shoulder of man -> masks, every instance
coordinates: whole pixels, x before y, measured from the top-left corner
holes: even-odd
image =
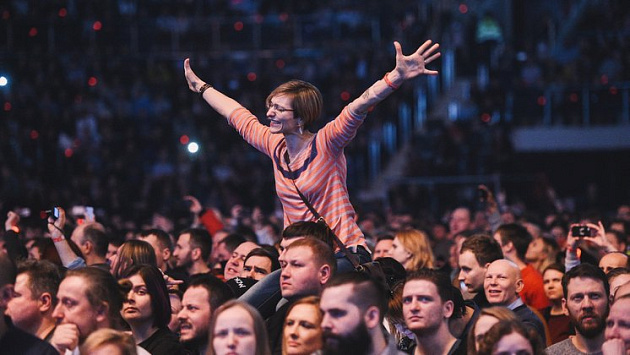
[[[571,337],[552,345],[545,349],[545,353],[548,355],[586,355],[580,351],[573,345]]]

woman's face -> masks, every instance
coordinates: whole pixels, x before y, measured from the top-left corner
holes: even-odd
[[[293,134],[299,131],[299,126],[301,120],[297,120],[292,109],[292,100],[289,96],[283,95],[277,95],[272,98],[267,111],[267,117],[270,121],[270,132],[272,133]]]
[[[493,350],[492,354],[511,355],[533,355],[533,349],[531,344],[528,339],[516,332],[513,332],[502,337],[496,344]]]
[[[152,322],[151,296],[149,294],[145,283],[140,275],[136,274],[128,278],[132,284],[132,288],[127,295],[127,299],[123,304],[121,314],[124,319],[132,325],[137,323]]]
[[[544,242],[539,238],[534,238],[530,243],[527,250],[525,258],[529,261],[535,261],[544,259],[546,257],[546,253],[544,251]]]
[[[475,323],[474,332],[475,346],[477,351],[478,351],[482,340],[486,332],[495,324],[499,322],[498,318],[488,315],[481,315],[478,319],[476,325]]]
[[[283,337],[286,353],[290,355],[309,354],[321,349],[322,345],[320,321],[321,321],[320,312],[318,308],[311,304],[299,304],[293,308],[286,318],[284,328]]]
[[[411,258],[411,253],[407,250],[404,247],[400,242],[400,240],[396,237],[392,243],[392,252],[391,250],[392,257],[404,266],[407,267],[406,263],[407,264]]]
[[[256,345],[256,340],[254,330],[253,320],[248,312],[240,306],[235,306],[223,311],[217,318],[215,328],[213,331],[213,341],[212,345],[214,350],[217,355],[228,354],[234,355],[241,354],[249,355],[255,353]]]

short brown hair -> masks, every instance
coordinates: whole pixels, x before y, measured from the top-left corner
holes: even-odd
[[[273,97],[281,95],[287,96],[292,99],[292,105],[291,109],[294,110],[294,118],[301,118],[305,129],[311,128],[320,115],[323,107],[323,99],[319,90],[313,85],[307,82],[299,80],[292,80],[282,84],[273,90],[268,96],[266,100],[266,105],[269,106]]]
[[[313,237],[305,237],[294,242],[287,246],[286,250],[287,250],[299,247],[306,247],[311,249],[318,267],[325,265],[329,265],[331,269],[331,275],[334,275],[337,267],[336,259],[334,254],[331,248],[324,242],[320,240]]]
[[[496,260],[503,259],[503,253],[501,247],[497,241],[491,237],[485,234],[475,234],[463,242],[460,252],[462,254],[468,250],[472,252],[476,260],[481,267]]]

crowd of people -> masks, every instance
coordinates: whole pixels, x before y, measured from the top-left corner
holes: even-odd
[[[451,211],[448,222],[423,230],[402,215],[387,222],[387,229],[365,234],[373,260],[351,268],[343,265],[348,256],[339,250],[324,225],[312,221],[294,222],[266,241],[214,210],[192,203],[190,211],[196,223],[177,231],[156,227],[128,234],[123,241],[112,239],[109,227],[92,216],[77,220],[60,207],[48,212],[47,230],[40,235],[25,237],[18,214],[12,211],[6,217],[0,256],[3,295],[2,309],[8,319],[0,329],[0,348],[11,353],[95,353],[100,349],[117,349],[122,354],[180,354],[199,353],[284,354],[341,353],[364,354],[495,354],[499,353],[538,354],[630,354],[627,320],[630,316],[630,273],[627,243],[630,224],[630,205],[620,205],[615,214],[596,220],[581,215],[565,221],[561,215],[549,215],[543,222],[499,211],[490,191],[488,208],[477,213],[464,206]]]
[[[383,2],[370,2],[363,10],[390,26],[379,32],[380,41],[370,37],[354,4],[329,3],[186,1],[175,9],[167,2],[59,2],[41,6],[17,0],[2,8],[2,25],[17,35],[6,42],[16,80],[10,90],[0,90],[6,120],[0,121],[1,176],[0,210],[7,211],[4,232],[0,236],[0,309],[6,315],[0,323],[0,352],[15,354],[103,353],[140,354],[399,354],[630,354],[630,264],[628,260],[630,205],[568,206],[546,182],[521,193],[535,196],[540,203],[508,206],[509,192],[473,186],[466,197],[451,191],[435,192],[443,201],[431,210],[420,203],[426,196],[411,187],[392,192],[391,209],[368,208],[351,202],[350,190],[365,182],[358,171],[370,139],[402,104],[417,99],[413,86],[403,83],[422,75],[437,75],[438,44],[428,41],[416,48],[432,29],[418,22],[441,18],[442,31],[451,33],[459,20],[431,13],[441,7],[403,1],[382,12]],[[415,138],[422,154],[411,157],[410,176],[482,174],[504,170],[512,160],[504,125],[484,126],[502,106],[495,72],[513,65],[502,66],[500,24],[490,16],[478,16],[493,44],[481,43],[483,63],[458,62],[473,67],[488,64],[490,83],[472,90],[483,120],[430,127]],[[325,49],[337,55],[308,54],[308,65],[297,55],[283,53],[286,38],[278,37],[279,53],[245,62],[235,50],[224,57],[211,50],[164,60],[159,53],[173,49],[173,37],[182,38],[182,48],[205,39],[198,26],[216,18],[215,10],[226,16],[253,16],[255,22],[282,27],[292,15],[319,14],[349,37],[344,43],[338,34]],[[600,63],[613,76],[623,78],[620,64],[626,61],[621,49],[609,58],[579,59],[580,63]],[[542,78],[530,51],[521,77],[525,85],[538,86]],[[191,156],[183,147],[193,139],[202,145],[201,153]],[[627,26],[623,11],[612,11],[614,26]],[[314,23],[302,40],[325,37]],[[226,126],[204,107],[204,101],[228,121]],[[380,42],[399,37],[390,53]],[[448,45],[470,43],[453,34]],[[140,41],[132,39],[148,29],[156,31]],[[339,51],[355,39],[356,52]],[[605,1],[611,9],[624,9],[622,3]],[[182,61],[185,79],[193,95],[183,90]],[[458,55],[470,53],[472,48],[456,48]],[[291,79],[295,74],[318,85]],[[262,153],[256,155],[237,135]],[[269,126],[258,123],[264,112]],[[623,35],[610,43],[625,42]]]

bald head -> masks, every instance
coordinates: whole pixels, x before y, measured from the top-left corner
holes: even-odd
[[[500,259],[493,262],[489,265],[485,275],[484,284],[484,291],[490,304],[500,306],[507,306],[518,299],[518,293],[523,289],[523,282],[519,267],[514,263],[506,259]]]
[[[607,275],[610,270],[615,268],[626,267],[628,262],[628,256],[621,252],[613,252],[605,255],[601,258],[599,264],[599,268],[603,270]]]

